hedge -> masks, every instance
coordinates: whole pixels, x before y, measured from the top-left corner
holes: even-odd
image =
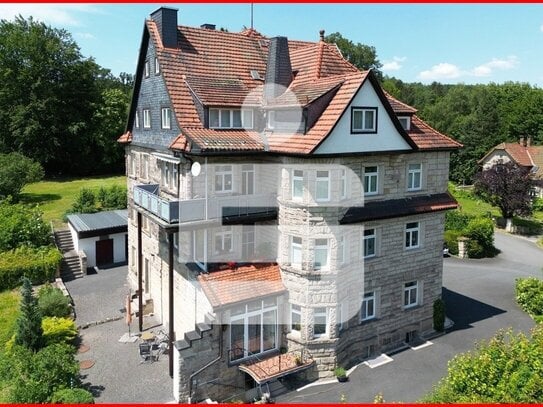
[[[523,310],[531,315],[537,322],[543,322],[543,280],[533,277],[529,277],[527,278],[517,278],[516,281],[515,293],[516,301]]]
[[[25,276],[31,280],[33,284],[41,284],[51,280],[55,275],[62,260],[62,254],[58,249],[50,247],[46,247],[35,249],[24,246],[7,252],[0,253],[0,290],[10,289],[18,286],[21,282],[21,278]]]

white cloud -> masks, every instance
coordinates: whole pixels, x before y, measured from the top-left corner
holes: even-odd
[[[394,56],[392,61],[384,61],[381,69],[384,71],[397,71],[401,69],[402,68],[402,64],[401,63],[405,61],[408,58],[404,57],[398,57]]]
[[[514,68],[519,64],[517,56],[509,56],[505,59],[500,59],[494,58],[490,61],[486,63],[473,68],[470,72],[471,75],[480,77],[483,76],[489,76],[496,70],[509,70]]]
[[[427,70],[423,71],[419,73],[418,77],[423,80],[427,80],[434,81],[445,79],[452,79],[460,77],[462,73],[459,67],[453,64],[447,63],[440,63]]]
[[[36,20],[55,26],[78,26],[82,25],[81,21],[77,18],[77,14],[81,12],[86,13],[98,13],[97,9],[94,6],[82,5],[43,4],[0,4],[0,19],[13,20],[16,16],[20,15],[26,18],[31,16]]]
[[[87,39],[96,39],[96,38],[93,34],[86,32],[79,32],[75,34],[78,38]]]

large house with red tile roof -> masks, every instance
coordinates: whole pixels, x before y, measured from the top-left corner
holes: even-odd
[[[442,289],[442,250],[445,211],[457,206],[447,191],[449,156],[460,144],[421,121],[416,110],[383,91],[372,71],[360,71],[343,58],[337,46],[324,42],[324,31],[317,42],[294,41],[283,37],[268,38],[251,28],[238,33],[218,31],[208,24],[195,28],[178,25],[177,10],[163,7],[151,14],[144,27],[127,130],[118,140],[125,145],[129,208],[129,282],[136,291],[139,329],[145,330],[149,318],[168,328],[170,338],[169,369],[176,401],[193,402],[209,398],[224,401],[232,398],[248,400],[273,392],[291,377],[317,378],[333,375],[333,368],[359,362],[419,341],[433,331],[432,308]]]
[[[537,145],[532,145],[532,141],[531,137],[521,137],[518,143],[501,143],[491,149],[479,162],[483,169],[488,169],[497,164],[503,163],[504,164],[511,161],[522,167],[527,168],[532,174],[535,182],[534,189],[535,196],[543,197],[543,146]]]

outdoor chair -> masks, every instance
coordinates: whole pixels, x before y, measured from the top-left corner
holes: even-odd
[[[139,363],[149,362],[153,362],[154,359],[151,352],[151,344],[149,343],[140,343],[139,346],[139,352],[140,356],[143,360]]]

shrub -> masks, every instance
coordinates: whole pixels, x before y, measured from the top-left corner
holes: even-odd
[[[94,399],[92,393],[84,389],[80,388],[70,388],[56,391],[52,396],[51,403],[58,404],[94,404]]]
[[[470,242],[468,245],[468,253],[469,257],[478,258],[488,256],[492,256],[495,254],[494,241],[494,226],[493,221],[487,218],[480,217],[470,220],[464,232],[465,236],[469,238]]]
[[[127,208],[127,189],[118,185],[114,185],[108,188],[101,187],[98,192],[97,197],[102,209],[123,209]]]
[[[43,178],[44,174],[42,166],[33,160],[19,153],[14,152],[7,154],[0,154],[0,198],[4,198],[11,196],[17,200],[24,186],[30,183],[39,181]]]
[[[50,247],[35,249],[24,246],[7,252],[0,253],[0,290],[13,288],[19,285],[23,276],[29,278],[33,284],[40,284],[51,280],[54,276],[62,260],[62,255],[58,249]]]
[[[96,207],[96,199],[95,195],[93,191],[87,188],[81,188],[73,203],[71,208],[69,209],[67,213],[94,213],[98,211]]]
[[[15,341],[13,342],[17,345],[20,345],[33,351],[39,350],[42,346],[44,342],[42,324],[42,317],[38,307],[37,300],[33,295],[31,282],[28,278],[24,278],[21,293],[20,314],[16,322]]]
[[[532,207],[534,211],[543,211],[543,198],[538,197],[533,200]]]
[[[64,317],[69,316],[71,311],[70,300],[65,296],[61,290],[49,284],[45,284],[38,292],[38,304],[43,317]]]
[[[473,216],[469,215],[458,210],[447,211],[445,217],[445,230],[447,231],[452,230],[459,231],[463,230],[467,227],[470,220],[474,218]]]
[[[441,332],[444,330],[445,318],[445,304],[443,300],[442,299],[438,299],[434,301],[433,308],[433,321],[434,329],[439,332]]]
[[[543,315],[543,281],[534,277],[529,277],[527,278],[520,278],[516,279],[516,286],[515,288],[516,300],[520,307],[526,312],[535,317],[538,316]]]
[[[449,250],[449,253],[453,255],[458,255],[458,239],[462,234],[463,233],[457,230],[446,230],[444,234],[444,241]]]
[[[49,226],[43,221],[42,214],[37,208],[31,208],[22,204],[13,204],[8,200],[0,202],[0,252],[11,250],[23,245],[33,247],[45,246],[50,244],[50,237],[51,231]]]
[[[49,345],[59,343],[72,344],[77,336],[78,332],[74,321],[67,318],[49,317],[45,317],[42,321],[43,335],[46,345]]]

